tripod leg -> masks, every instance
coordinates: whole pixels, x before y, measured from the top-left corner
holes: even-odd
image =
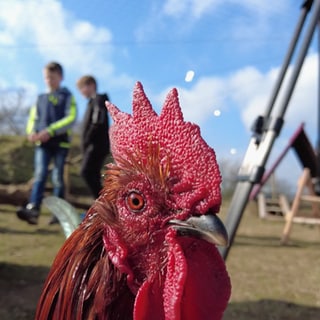
[[[297,24],[291,41],[278,76],[268,104],[266,110],[265,116],[267,119],[270,115],[278,95],[285,76],[296,47],[304,25],[307,15],[311,8],[313,1],[308,0],[303,3],[301,13]]]
[[[229,247],[220,247],[218,248],[223,258],[226,259],[233,243],[236,234],[236,230],[237,230],[241,220],[242,214],[244,211],[248,201],[250,193],[252,189],[252,185],[248,180],[243,182],[238,182],[231,201],[225,223],[229,237]]]

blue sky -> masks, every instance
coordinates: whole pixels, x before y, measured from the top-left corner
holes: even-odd
[[[75,94],[79,108],[79,120],[84,113],[85,101],[76,90],[75,83],[78,77],[86,73],[93,74],[98,79],[100,92],[106,91],[115,105],[130,113],[132,89],[136,81],[141,81],[155,109],[159,111],[166,94],[173,86],[178,89],[185,119],[197,123],[201,128],[202,135],[215,150],[219,159],[242,159],[250,138],[250,126],[258,114],[264,111],[299,16],[302,1],[292,0],[271,1],[263,0],[145,0],[138,1],[120,0],[115,1],[37,0],[0,0],[0,89],[15,88],[24,88],[28,94],[28,103],[32,103],[39,92],[45,90],[42,78],[42,68],[50,59],[61,62],[65,70],[64,84]],[[316,137],[317,99],[317,49],[314,43],[310,49],[294,95],[290,104],[284,129],[274,148],[273,157],[277,155],[287,142],[288,138],[303,120],[306,124],[306,129],[314,145]],[[281,168],[282,175],[292,176],[292,169],[297,177],[301,172],[290,155]],[[188,70],[194,70],[194,76],[191,82],[184,81]],[[220,116],[215,116],[215,110],[220,110]],[[237,150],[233,156],[229,150]]]

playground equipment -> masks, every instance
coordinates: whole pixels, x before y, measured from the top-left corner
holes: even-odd
[[[312,178],[309,168],[305,168],[298,182],[297,191],[295,196],[291,207],[285,216],[285,225],[281,239],[281,244],[287,244],[292,227],[293,223],[299,223],[315,225],[320,225],[320,213],[319,209],[318,204],[320,204],[320,197],[316,195]],[[302,216],[297,215],[302,201],[311,203],[312,209],[312,217]],[[309,194],[304,194],[304,189],[308,189],[307,190]]]
[[[223,258],[226,259],[231,248],[244,211],[254,186],[260,182],[263,177],[265,169],[265,165],[269,156],[273,145],[282,128],[284,120],[284,116],[293,92],[305,58],[317,25],[319,21],[320,9],[320,0],[305,0],[301,7],[301,13],[296,28],[273,91],[272,93],[264,115],[259,115],[254,123],[252,130],[252,136],[246,153],[238,174],[238,181],[227,214],[225,223],[229,236],[230,246],[226,247],[220,248],[220,252]],[[301,42],[300,48],[296,55],[295,64],[286,84],[282,100],[279,104],[277,112],[272,112],[276,101],[279,97],[280,88],[282,87],[289,65],[291,62],[305,23],[308,19],[308,25],[304,33],[304,37]],[[320,177],[320,118],[318,121],[318,143],[317,150],[315,186],[319,195]],[[306,18],[310,12],[310,18]],[[320,111],[317,115],[320,117]],[[303,160],[308,162],[308,159]]]
[[[317,160],[315,152],[305,132],[304,127],[304,123],[301,124],[291,137],[288,142],[288,143],[284,149],[280,154],[267,172],[263,175],[262,180],[255,184],[250,195],[249,199],[252,200],[256,198],[264,184],[268,181],[272,174],[274,174],[275,170],[284,158],[288,151],[291,149],[294,151],[303,169],[304,168],[309,168],[312,177],[315,178],[317,175]]]
[[[266,172],[260,182],[255,185],[250,195],[250,200],[257,199],[259,215],[261,219],[285,219],[285,225],[281,239],[281,244],[287,244],[293,223],[314,224],[320,224],[320,212],[318,206],[320,203],[320,197],[316,194],[314,184],[317,178],[317,159],[316,154],[304,130],[303,122],[294,133],[290,139],[287,145],[272,165],[270,169]],[[277,194],[272,186],[271,198],[266,197],[262,189],[266,182],[272,179],[275,170],[290,149],[294,150],[297,157],[301,165],[304,170],[299,180],[295,197],[291,207],[290,206],[286,196],[282,194]],[[298,216],[298,214],[301,202],[306,202],[311,203],[312,211],[312,217],[304,216]],[[303,193],[306,189],[308,194]]]
[[[257,197],[258,203],[258,205],[259,217],[263,219],[273,219],[286,216],[290,209],[289,204],[287,197],[283,194],[279,194],[276,198],[274,197],[270,199],[266,198],[264,194],[265,193],[259,193]]]

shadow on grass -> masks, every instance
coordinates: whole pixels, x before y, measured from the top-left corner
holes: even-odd
[[[3,205],[1,206],[1,210],[0,214],[15,214],[15,210],[16,211],[18,207],[16,208],[12,206],[11,207],[7,207]]]
[[[51,230],[39,228],[40,229],[28,230],[18,230],[10,228],[4,227],[0,227],[0,235],[1,233],[5,234],[20,235],[32,235],[36,234],[47,235],[53,235],[58,234],[61,232],[58,230]]]
[[[0,262],[0,319],[5,320],[25,320],[33,319],[37,302],[41,292],[44,281],[49,271],[49,268],[40,266],[27,266]]]
[[[49,268],[40,266],[26,266],[0,262],[0,320],[26,320],[33,319],[38,299],[41,293],[43,284],[49,270]],[[225,313],[223,320],[249,320],[253,319],[266,320],[297,320],[303,319],[314,320],[319,319],[320,308],[296,304],[285,301],[271,300],[262,300],[258,301],[238,302],[230,303]]]
[[[223,320],[248,320],[252,319],[267,320],[300,320],[304,319],[313,320],[319,319],[320,308],[310,306],[294,304],[286,301],[270,300],[264,300],[248,302],[230,303],[224,315]]]
[[[241,235],[237,235],[234,245],[245,246],[267,247],[280,248],[284,248],[282,247],[291,248],[296,248],[315,247],[319,247],[320,243],[318,240],[317,242],[309,241],[295,240],[290,243],[286,245],[282,245],[280,242],[280,235],[279,237],[269,236],[256,236],[252,235],[248,236]]]

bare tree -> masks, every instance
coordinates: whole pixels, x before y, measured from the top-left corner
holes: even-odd
[[[231,158],[221,158],[223,159],[219,159],[219,165],[222,177],[222,190],[224,195],[227,196],[231,196],[233,192],[237,182],[237,178],[238,172],[240,165],[240,160]]]
[[[238,181],[238,174],[241,163],[242,162],[238,159],[232,158],[224,158],[219,160],[219,165],[222,177],[222,191],[225,196],[232,196],[235,188]],[[288,179],[284,178],[282,174],[280,179],[279,176],[274,173],[264,185],[261,190],[267,197],[278,196],[280,193],[285,195],[289,198],[292,198],[295,187],[290,183]]]
[[[26,94],[24,89],[20,88],[15,88],[13,89],[8,89],[0,90],[0,134],[13,135],[19,135],[24,133],[26,121],[30,106],[27,106],[25,102],[26,100]]]

